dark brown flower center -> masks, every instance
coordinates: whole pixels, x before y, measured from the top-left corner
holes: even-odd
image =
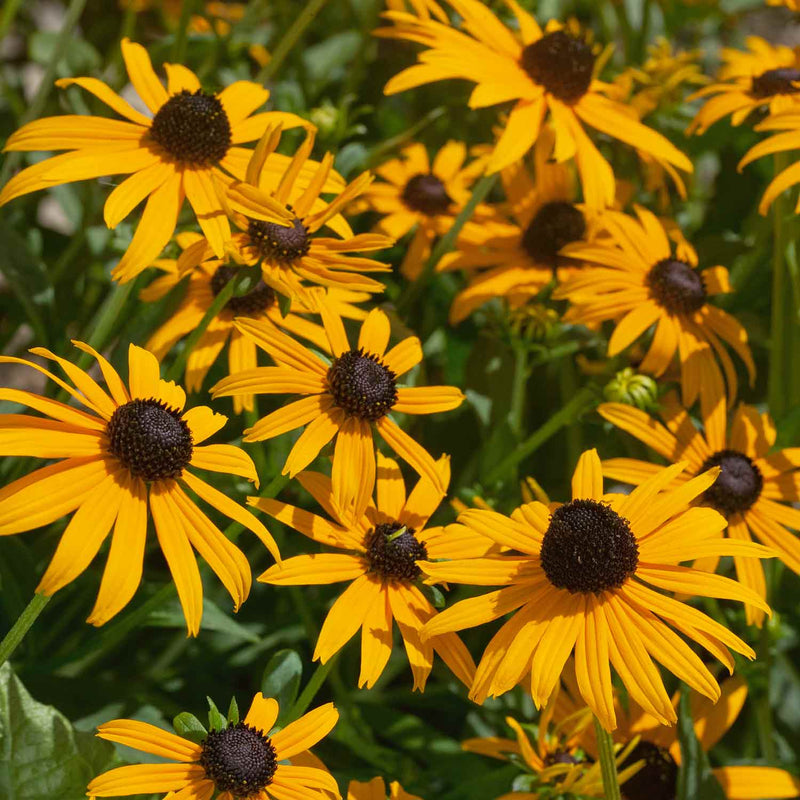
[[[286,227],[273,223],[253,219],[249,220],[247,232],[252,246],[257,252],[258,256],[269,262],[285,266],[290,266],[309,252],[310,246],[310,240],[307,230],[299,219],[295,218],[290,226]]]
[[[563,505],[554,511],[543,539],[540,556],[542,569],[553,586],[566,589],[572,593],[599,593],[621,587],[636,570],[638,563],[638,546],[628,521],[606,504],[587,499],[577,499]]]
[[[366,557],[369,571],[389,580],[404,581],[414,581],[421,572],[415,561],[428,559],[426,546],[416,539],[414,529],[410,529],[398,522],[380,524],[367,534],[365,541]]]
[[[153,399],[136,399],[118,407],[107,424],[107,434],[110,452],[135,476],[148,481],[153,481],[179,477],[191,460],[193,447],[191,431],[178,410],[171,408],[161,401]]]
[[[257,796],[266,786],[270,785],[278,767],[277,752],[270,738],[246,723],[241,722],[220,731],[211,731],[202,744],[202,753],[198,761],[204,769],[207,777],[212,781],[219,792],[228,792],[236,798],[249,798]]]
[[[559,749],[547,754],[544,759],[544,763],[546,767],[553,766],[559,764],[575,765],[582,763],[582,760],[568,751]]]
[[[663,259],[655,264],[648,273],[646,282],[653,300],[670,314],[690,314],[700,309],[708,299],[701,274],[685,262],[674,259]]]
[[[575,104],[588,90],[592,80],[595,58],[590,47],[585,42],[562,31],[555,31],[528,45],[523,49],[520,60],[520,65],[536,83],[540,84],[551,94],[568,104]]]
[[[344,353],[334,360],[328,371],[327,378],[328,389],[338,406],[351,415],[370,421],[375,421],[386,415],[397,401],[396,374],[384,364],[380,358],[359,348]]]
[[[227,154],[231,144],[231,126],[227,115],[219,99],[200,90],[193,92],[183,90],[169,98],[154,116],[150,129],[150,137],[166,151],[174,160],[194,166],[206,166],[218,163]]]
[[[624,800],[675,800],[677,792],[677,783],[678,767],[668,750],[645,740],[641,740],[620,766],[620,771],[641,760],[645,761],[644,766],[621,786]]]
[[[766,98],[781,94],[795,94],[800,92],[800,82],[800,70],[791,68],[779,68],[766,71],[760,75],[752,78],[751,93],[755,98]]]
[[[536,214],[522,235],[521,245],[534,262],[553,267],[557,267],[559,259],[558,254],[561,248],[570,243],[582,239],[586,231],[586,223],[583,213],[572,203],[561,201],[555,201],[543,205]]]
[[[760,496],[763,486],[763,477],[759,469],[747,455],[735,450],[725,449],[715,453],[702,465],[701,472],[717,466],[721,467],[721,472],[714,484],[704,492],[702,499],[725,516],[748,510]]]
[[[234,296],[226,302],[224,308],[236,315],[256,315],[265,311],[274,305],[276,298],[275,292],[261,279],[253,289],[241,296]],[[230,280],[234,278],[240,268],[230,265],[221,265],[216,270],[211,279],[211,288],[215,298]]]
[[[445,185],[439,178],[432,174],[417,174],[408,181],[402,192],[402,200],[410,209],[428,216],[434,216],[447,213],[453,201],[448,194]]]

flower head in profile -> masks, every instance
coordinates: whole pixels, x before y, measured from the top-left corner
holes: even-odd
[[[459,28],[437,19],[393,11],[383,14],[395,25],[377,30],[377,35],[420,43],[427,48],[417,57],[419,62],[391,78],[384,91],[388,95],[436,81],[460,78],[477,84],[469,99],[470,108],[480,108],[515,101],[488,165],[489,172],[496,172],[520,159],[535,143],[548,116],[556,130],[553,155],[559,163],[574,158],[581,176],[586,203],[596,208],[613,205],[615,185],[613,170],[584,130],[584,124],[691,173],[691,161],[665,138],[637,120],[635,112],[612,98],[614,87],[597,79],[598,55],[588,41],[552,19],[543,31],[537,21],[515,0],[507,0],[520,30],[511,30],[480,0],[447,0],[460,19]]]
[[[132,279],[157,258],[173,234],[185,199],[189,202],[216,256],[221,257],[232,232],[216,184],[244,175],[250,151],[240,145],[258,139],[270,123],[293,127],[309,124],[294,114],[279,112],[252,113],[267,101],[270,91],[250,81],[237,81],[217,94],[205,93],[195,73],[180,64],[165,64],[168,82],[165,89],[153,69],[146,49],[123,38],[122,52],[129,78],[152,118],[138,111],[101,81],[94,78],[65,78],[56,82],[62,88],[76,84],[98,98],[126,120],[77,115],[44,118],[24,125],[7,140],[5,151],[69,151],[28,167],[10,180],[0,192],[0,205],[22,195],[53,186],[110,175],[130,175],[111,192],[103,208],[107,226],[114,229],[140,203],[147,198],[143,213],[128,249],[112,273],[121,283]]]
[[[753,407],[742,404],[733,412],[729,429],[725,397],[720,395],[712,405],[712,413],[705,415],[703,426],[700,430],[672,392],[661,398],[661,412],[652,415],[630,406],[617,403],[604,403],[597,408],[602,417],[634,436],[670,462],[687,461],[690,469],[675,479],[676,486],[712,467],[720,467],[722,471],[716,481],[699,499],[701,503],[715,509],[728,519],[727,536],[749,542],[752,536],[775,550],[777,556],[795,572],[800,573],[800,538],[788,529],[800,530],[800,511],[789,504],[800,499],[800,448],[786,448],[772,452],[777,430],[768,414],[760,413]],[[603,461],[603,473],[608,478],[638,485],[660,470],[660,465],[638,459],[615,458]],[[762,597],[766,597],[765,576],[760,562],[751,558],[734,556],[738,580]],[[747,618],[750,623],[762,624],[763,612],[747,606]],[[696,565],[714,572],[719,559],[713,557]]]
[[[565,281],[581,264],[559,255],[562,247],[575,242],[594,242],[599,230],[596,219],[598,215],[585,205],[577,202],[577,189],[570,166],[548,159],[553,140],[552,130],[548,128],[541,133],[534,149],[534,175],[522,160],[502,169],[501,177],[507,201],[504,212],[497,212],[494,218],[466,223],[458,240],[456,251],[444,256],[436,267],[440,271],[465,270],[470,277],[468,286],[454,298],[450,311],[450,323],[458,323],[483,304],[495,297],[504,298],[513,310],[521,307],[554,281]]]
[[[289,453],[282,472],[292,477],[307,467],[327,444],[336,437],[333,472],[333,489],[340,508],[347,509],[354,503],[353,513],[359,517],[363,512],[375,475],[374,429],[388,445],[420,474],[428,477],[435,486],[444,491],[435,461],[427,451],[399,427],[389,416],[392,411],[415,415],[442,412],[457,408],[465,397],[460,390],[451,386],[400,387],[397,380],[422,360],[421,344],[417,337],[408,337],[386,352],[390,334],[390,320],[381,309],[373,309],[362,324],[356,347],[350,345],[340,315],[324,304],[319,308],[334,360],[329,363],[274,327],[255,320],[238,318],[234,323],[237,329],[269,354],[278,366],[262,367],[222,379],[211,390],[214,397],[253,393],[278,394],[294,393],[306,396],[267,415],[245,432],[245,441],[262,441],[304,426],[305,430]]]
[[[727,268],[715,265],[698,271],[696,251],[681,238],[675,250],[671,244],[668,228],[648,210],[636,206],[636,219],[615,211],[606,211],[602,218],[612,240],[588,244],[576,243],[565,247],[562,254],[582,260],[587,266],[555,290],[554,297],[570,300],[571,305],[564,318],[568,321],[589,324],[615,319],[615,328],[608,345],[608,356],[614,356],[655,328],[647,353],[637,369],[661,377],[678,354],[680,364],[683,401],[689,408],[698,397],[706,410],[714,403],[726,381],[730,403],[736,397],[738,384],[736,372],[725,345],[733,349],[745,364],[752,382],[755,375],[755,368],[744,328],[736,319],[710,302],[712,296],[730,291]]]
[[[351,781],[348,788],[347,800],[387,800],[412,800],[423,800],[421,797],[407,793],[397,781],[391,781],[388,790],[382,777],[377,777],[367,782]]]
[[[281,136],[281,127],[277,125],[266,130],[248,162],[244,180],[234,182],[227,188],[227,200],[233,220],[240,230],[231,243],[233,254],[245,263],[261,263],[265,282],[279,292],[308,303],[306,284],[356,291],[383,292],[384,284],[361,273],[368,272],[387,272],[392,269],[386,264],[357,254],[377,251],[391,246],[394,241],[385,235],[371,233],[355,235],[341,212],[365,191],[374,178],[367,171],[343,187],[339,186],[332,168],[334,155],[327,153],[319,164],[309,161],[315,136],[311,131],[275,183],[272,160]],[[192,254],[196,259],[211,256],[210,247]],[[338,193],[329,203],[320,194],[334,190]],[[187,253],[181,268],[188,268],[191,262]],[[337,236],[324,235],[324,227]]]
[[[730,114],[732,125],[737,126],[743,123],[752,112],[762,108],[770,116],[789,111],[800,112],[800,55],[796,49],[785,45],[772,45],[759,36],[749,36],[746,41],[747,52],[731,48],[723,48],[721,54],[723,62],[716,81],[696,92],[690,99],[706,99],[686,132],[700,134],[705,133],[711,125]]]
[[[169,732],[148,723],[125,719],[113,720],[98,727],[98,737],[130,747],[145,753],[169,759],[169,763],[148,763],[115,768],[92,780],[86,793],[92,797],[120,797],[134,795],[167,793],[165,798],[208,800],[216,794],[217,800],[281,800],[298,797],[321,800],[340,796],[336,781],[330,773],[318,766],[318,760],[309,757],[309,750],[331,732],[340,717],[332,703],[320,706],[273,733],[280,709],[277,701],[259,694],[255,696],[245,719],[210,731],[202,741],[196,742]]]
[[[713,702],[720,696],[716,678],[678,632],[709,651],[732,671],[735,663],[728,647],[752,659],[753,650],[723,625],[667,593],[738,600],[768,611],[766,604],[755,592],[729,579],[681,565],[684,561],[711,555],[771,557],[774,551],[754,543],[720,537],[726,519],[713,509],[688,506],[714,483],[720,469],[714,468],[672,490],[665,490],[686,467],[685,461],[658,472],[627,495],[604,494],[601,463],[595,450],[582,454],[572,479],[572,500],[552,510],[540,502],[524,504],[508,517],[493,511],[468,510],[459,515],[459,523],[521,554],[420,563],[421,570],[434,581],[504,588],[454,604],[427,623],[422,637],[473,627],[515,612],[490,642],[479,664],[470,696],[478,702],[505,693],[525,679],[535,703],[544,707],[558,684],[568,658],[574,652],[578,692],[608,731],[616,727],[611,674],[612,665],[631,697],[663,724],[674,724],[676,714],[653,659]]]
[[[316,307],[308,308],[298,301],[293,304],[293,311],[282,315],[276,292],[261,279],[245,293],[231,298],[212,321],[187,359],[185,374],[186,389],[190,392],[199,391],[208,372],[223,349],[228,348],[228,373],[233,374],[257,368],[256,345],[236,329],[233,323],[234,317],[241,316],[271,323],[290,334],[304,338],[327,352],[329,345],[323,328],[309,319]],[[211,258],[189,272],[185,295],[176,309],[148,340],[146,347],[161,360],[178,341],[195,329],[213,303],[215,298],[243,267],[233,262]],[[161,299],[185,278],[175,259],[160,259],[153,264],[166,273],[153,281],[148,287],[140,292],[140,300],[154,302]],[[321,299],[345,318],[363,320],[368,313],[355,305],[369,298],[369,294],[340,289],[330,289],[326,292],[320,289]],[[254,409],[254,395],[235,395],[233,401],[235,413]],[[187,232],[177,235],[177,242],[185,251],[204,239],[200,234]]]
[[[328,613],[317,642],[313,658],[325,663],[361,629],[361,670],[358,685],[371,688],[380,677],[391,655],[393,644],[393,620],[399,627],[414,677],[414,689],[424,690],[436,652],[462,682],[469,686],[474,675],[474,662],[460,639],[450,632],[421,641],[420,629],[438,613],[419,587],[421,573],[416,564],[419,559],[465,557],[485,554],[494,543],[479,534],[455,535],[445,527],[425,527],[445,495],[450,476],[449,457],[442,457],[436,465],[438,477],[437,485],[423,476],[408,496],[398,464],[377,452],[378,481],[361,470],[354,470],[368,502],[362,515],[355,518],[338,503],[329,477],[313,472],[302,472],[297,480],[331,516],[331,520],[270,498],[250,498],[249,503],[322,545],[346,552],[303,555],[283,560],[280,569],[269,569],[257,580],[274,585],[317,585],[350,582]]]
[[[358,211],[370,210],[382,215],[376,228],[397,241],[413,230],[414,234],[400,267],[401,274],[410,281],[417,278],[430,254],[433,239],[446,233],[470,197],[470,188],[482,168],[478,160],[466,166],[467,148],[463,142],[451,140],[442,147],[431,162],[425,145],[416,142],[403,148],[399,156],[376,167],[374,172],[384,180],[374,182],[365,190],[358,204]],[[481,218],[488,212],[488,208],[479,206],[472,215]]]
[[[10,535],[45,526],[74,511],[51,562],[36,591],[50,596],[85,572],[114,528],[98,598],[88,620],[93,625],[103,625],[130,602],[141,581],[149,517],[153,520],[159,545],[174,579],[190,635],[198,634],[202,613],[202,584],[193,549],[208,563],[230,593],[237,609],[250,593],[251,571],[247,560],[186,493],[186,488],[218,511],[255,533],[277,559],[277,546],[265,527],[250,512],[193,473],[189,468],[238,475],[258,484],[254,463],[242,449],[228,444],[201,444],[224,426],[228,418],[203,405],[184,411],[185,393],[179,385],[160,379],[158,359],[148,351],[130,344],[128,386],[105,358],[83,342],[73,344],[96,359],[106,385],[105,390],[83,369],[41,347],[30,352],[59,364],[72,385],[32,361],[2,356],[0,363],[24,364],[46,375],[87,411],[23,390],[0,388],[0,399],[24,405],[45,415],[9,414],[0,415],[0,454],[58,460],[0,489],[0,535]]]

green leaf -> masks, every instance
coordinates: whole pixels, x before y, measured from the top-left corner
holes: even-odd
[[[443,609],[447,603],[444,594],[435,586],[427,585],[423,585],[418,586],[421,590],[435,608],[439,609]]]
[[[255,644],[261,642],[258,636],[233,619],[208,598],[204,598],[202,625],[204,631],[214,631],[229,635],[237,642],[247,642]],[[177,600],[151,613],[148,619],[148,624],[152,626],[181,629],[185,628],[186,624],[184,615]]]
[[[228,722],[235,725],[239,722],[239,713],[238,704],[234,695],[231,699],[229,707],[227,716]]]
[[[265,669],[261,684],[262,694],[266,697],[272,697],[278,702],[280,710],[279,719],[291,709],[297,697],[302,675],[302,660],[296,651],[288,649],[278,651],[272,656]]]
[[[726,800],[726,795],[711,770],[708,758],[697,738],[691,712],[689,695],[690,689],[684,685],[681,690],[678,720],[678,735],[681,751],[681,765],[678,775],[678,785],[677,800],[695,800],[699,798],[706,800]]]
[[[227,726],[227,720],[218,709],[213,700],[209,696],[207,699],[209,706],[209,730],[217,731],[225,729]]]
[[[197,743],[202,742],[206,737],[208,732],[197,717],[188,712],[180,712],[173,720],[173,728],[178,735],[186,738]]]
[[[286,317],[290,313],[291,309],[292,301],[290,297],[284,295],[279,293],[278,298],[279,309],[282,317]]]
[[[0,796],[6,800],[39,800],[57,797],[61,800],[84,800],[88,782],[109,765],[114,755],[113,745],[90,734],[76,731],[67,718],[54,708],[40,703],[33,699],[6,662],[0,669],[0,792]]]

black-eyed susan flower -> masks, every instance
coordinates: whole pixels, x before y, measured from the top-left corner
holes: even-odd
[[[119,767],[97,777],[89,784],[87,794],[92,797],[116,797],[167,793],[164,800],[208,800],[217,793],[217,800],[285,800],[302,797],[306,800],[325,800],[331,796],[340,797],[336,781],[330,773],[319,767],[293,763],[331,732],[340,716],[331,702],[315,709],[273,733],[279,710],[278,702],[259,693],[255,696],[244,720],[209,732],[200,744],[144,722],[125,719],[113,720],[98,727],[98,737],[167,759],[169,763],[149,763]]]
[[[242,316],[272,323],[291,334],[307,339],[317,347],[327,351],[329,346],[323,327],[306,318],[317,308],[307,308],[299,301],[294,304],[292,312],[282,315],[275,291],[261,280],[244,295],[232,297],[210,323],[186,361],[185,384],[188,392],[199,391],[209,370],[224,348],[228,346],[228,372],[232,374],[257,368],[256,346],[233,326],[233,318]],[[174,312],[151,336],[146,346],[160,361],[178,341],[195,329],[219,293],[235,276],[240,268],[235,262],[211,259],[202,262],[190,272],[184,297]],[[149,302],[159,300],[185,277],[178,269],[175,259],[159,259],[153,264],[167,273],[156,279],[140,293],[140,299]],[[325,302],[330,305],[343,317],[364,320],[368,313],[354,305],[369,298],[369,294],[330,288],[327,292],[320,290]],[[233,399],[235,413],[254,408],[254,395],[237,395]],[[178,244],[185,250],[203,239],[200,234],[187,232],[177,235]]]
[[[672,392],[661,398],[661,413],[652,415],[631,406],[617,403],[602,403],[597,409],[603,417],[634,436],[670,462],[687,461],[689,466],[688,472],[676,478],[676,486],[712,467],[720,466],[722,471],[715,483],[696,501],[715,509],[728,519],[727,536],[749,542],[752,535],[776,551],[776,555],[794,571],[800,574],[800,538],[786,528],[800,530],[800,510],[786,504],[800,499],[800,448],[787,448],[770,453],[776,439],[776,430],[768,414],[758,412],[754,407],[742,404],[733,412],[729,430],[724,396],[720,396],[712,403],[713,413],[705,416],[700,431]],[[638,485],[661,469],[659,465],[637,459],[617,458],[603,461],[603,472],[606,477]],[[762,597],[766,596],[765,578],[760,561],[749,558],[733,556],[738,579]],[[760,610],[747,607],[748,622],[760,624],[764,617]],[[717,559],[713,558],[702,566],[715,572]]]
[[[721,54],[723,63],[716,81],[698,91],[688,99],[708,98],[697,113],[686,132],[702,134],[713,124],[722,118],[730,115],[732,126],[741,125],[754,110],[765,109],[770,116],[791,110],[800,111],[800,55],[796,49],[785,45],[772,45],[760,37],[750,35],[746,41],[747,52],[731,48],[723,48]]]
[[[697,256],[693,248],[681,237],[673,254],[668,228],[647,209],[636,207],[636,219],[615,211],[604,212],[603,223],[613,240],[591,244],[576,243],[565,247],[561,253],[582,260],[586,265],[580,273],[574,275],[554,292],[555,297],[568,299],[572,304],[564,320],[589,324],[610,320],[616,321],[608,346],[608,356],[614,356],[655,328],[648,350],[638,369],[656,376],[663,375],[678,353],[684,404],[691,406],[698,397],[707,406],[716,400],[717,390],[726,381],[730,402],[735,398],[738,385],[736,371],[725,346],[730,346],[746,365],[752,383],[755,369],[745,330],[736,319],[708,301],[715,295],[730,291],[727,269],[720,265],[697,270]]]
[[[367,782],[351,781],[348,788],[347,800],[388,800],[423,800],[418,796],[409,794],[402,787],[398,781],[392,781],[389,785],[388,792],[383,777],[377,777]]]
[[[10,180],[0,192],[0,205],[22,195],[48,187],[110,175],[130,175],[111,192],[104,206],[105,223],[114,229],[139,203],[148,199],[129,248],[111,274],[122,283],[132,279],[155,260],[173,235],[184,200],[188,200],[215,254],[221,258],[231,234],[228,219],[217,190],[217,181],[244,176],[250,151],[239,145],[258,139],[270,123],[293,127],[309,124],[294,114],[283,112],[252,113],[267,101],[270,91],[250,81],[237,81],[215,95],[205,92],[194,72],[179,64],[164,64],[169,84],[165,89],[154,72],[146,49],[123,38],[122,52],[129,78],[152,118],[140,112],[96,78],[65,78],[56,82],[62,89],[75,84],[94,95],[126,120],[76,115],[45,118],[24,125],[7,140],[5,151],[69,150],[26,168]],[[270,166],[285,166],[285,158],[273,159]],[[272,222],[283,218],[272,215]]]
[[[596,79],[597,56],[591,45],[551,19],[544,32],[536,21],[516,0],[507,0],[519,27],[518,32],[507,27],[480,0],[447,0],[461,18],[460,29],[440,21],[392,11],[384,13],[395,25],[377,30],[377,35],[414,41],[428,47],[418,57],[419,63],[397,74],[384,88],[387,95],[440,80],[459,78],[477,83],[468,103],[472,109],[516,100],[487,167],[489,172],[497,172],[522,157],[535,143],[547,116],[553,123],[556,133],[553,155],[558,162],[574,158],[581,176],[586,202],[595,208],[613,204],[615,186],[613,170],[584,130],[584,124],[691,173],[691,161],[664,137],[639,122],[632,111],[610,97],[615,87]]]
[[[611,664],[633,698],[664,724],[673,724],[677,718],[653,658],[702,694],[716,700],[720,695],[716,679],[678,632],[703,647],[732,670],[734,663],[728,647],[752,659],[754,651],[724,626],[665,592],[738,600],[768,611],[766,604],[756,593],[732,580],[681,565],[685,560],[714,555],[772,557],[773,551],[753,543],[719,537],[726,519],[712,508],[692,508],[688,505],[714,483],[720,468],[714,468],[670,491],[664,489],[687,467],[685,462],[661,470],[627,495],[604,494],[601,463],[595,450],[582,454],[572,479],[572,500],[552,510],[538,501],[523,505],[508,517],[493,511],[469,510],[461,514],[458,522],[523,554],[442,562],[420,561],[421,570],[432,580],[504,588],[454,604],[425,625],[422,638],[480,625],[516,611],[489,643],[479,665],[470,696],[477,701],[505,693],[526,678],[535,704],[545,706],[557,685],[569,655],[574,651],[577,683],[581,695],[607,731],[617,727],[612,695]]]
[[[447,232],[470,197],[470,187],[480,172],[472,165],[465,166],[467,147],[462,141],[450,141],[442,147],[431,162],[424,144],[414,143],[404,148],[398,157],[387,161],[375,168],[375,173],[384,180],[374,182],[363,192],[357,210],[371,210],[383,215],[375,228],[397,241],[414,229],[414,234],[400,267],[401,274],[411,281],[417,278],[430,254],[432,244],[435,238]],[[484,216],[489,209],[477,207],[473,215]]]
[[[381,675],[393,650],[393,619],[400,631],[414,678],[414,689],[424,690],[436,652],[462,682],[469,686],[474,675],[474,662],[458,636],[448,633],[421,641],[420,628],[438,613],[419,587],[420,571],[416,564],[419,559],[467,557],[486,553],[493,543],[480,535],[461,536],[443,527],[425,527],[444,496],[450,475],[449,458],[443,456],[437,464],[437,484],[423,476],[407,497],[402,475],[396,462],[379,454],[377,482],[362,470],[353,470],[368,501],[364,513],[356,519],[338,503],[330,478],[317,472],[302,472],[298,480],[334,521],[269,498],[249,498],[250,504],[319,543],[346,552],[303,555],[283,560],[280,569],[269,569],[257,580],[276,585],[315,585],[349,582],[349,587],[336,599],[323,624],[313,656],[324,664],[361,629],[361,668],[358,685],[371,688]],[[370,499],[375,487],[375,503]]]
[[[426,414],[452,410],[460,405],[465,396],[458,388],[449,386],[399,387],[397,380],[422,360],[422,350],[418,337],[408,337],[386,352],[390,334],[389,318],[381,309],[373,309],[362,324],[356,348],[350,345],[340,316],[324,304],[319,307],[333,360],[330,364],[271,325],[252,319],[238,319],[233,323],[239,331],[268,353],[279,366],[259,368],[222,379],[211,390],[214,397],[256,393],[298,393],[306,396],[271,413],[245,431],[245,441],[262,441],[303,426],[305,430],[289,453],[282,472],[292,477],[307,467],[327,444],[335,437],[333,485],[339,506],[345,510],[356,501],[354,512],[358,517],[363,511],[367,496],[362,488],[375,477],[375,453],[373,441],[373,427],[389,446],[421,475],[425,475],[444,492],[433,457],[390,418],[389,413]]]
[[[635,701],[629,701],[627,712],[618,702],[620,725],[614,736],[617,741],[627,743],[639,740],[629,754],[626,763],[644,762],[642,766],[632,777],[620,781],[624,800],[674,800],[678,791],[678,773],[682,762],[680,745],[676,728],[664,726],[640,708]],[[731,766],[712,769],[728,800],[752,800],[756,798],[796,798],[800,790],[800,779],[783,770],[770,767],[750,766]],[[735,676],[722,682],[720,699],[713,705],[708,699],[691,694],[690,704],[695,733],[702,749],[708,752],[720,741],[737,719],[747,697],[747,684]],[[678,693],[672,698],[676,707],[680,697]]]
[[[464,269],[470,276],[469,285],[454,298],[450,311],[450,321],[457,324],[484,303],[496,297],[504,298],[512,309],[522,306],[554,281],[567,279],[579,263],[558,255],[565,245],[575,242],[593,243],[599,232],[595,211],[577,202],[577,190],[569,165],[549,160],[553,136],[549,129],[541,133],[534,149],[535,178],[522,160],[502,170],[501,177],[507,200],[505,213],[497,212],[494,218],[467,222],[459,237],[456,250],[443,257],[437,266],[438,271]]]
[[[751,147],[737,166],[740,171],[746,166],[761,157],[800,149],[800,106],[797,111],[791,111],[771,116],[754,127],[759,131],[781,131]],[[800,182],[800,162],[795,161],[776,174],[767,187],[759,204],[759,213],[766,215],[771,205],[780,194]],[[795,207],[795,214],[800,210],[800,197]],[[800,78],[797,85],[800,92]]]
[[[59,460],[0,489],[0,535],[16,534],[46,525],[75,511],[36,591],[50,596],[85,572],[113,528],[113,535],[97,600],[87,622],[102,626],[132,599],[141,580],[148,520],[152,516],[158,541],[174,580],[190,634],[198,634],[202,613],[202,583],[193,550],[203,557],[229,591],[237,609],[250,593],[251,573],[246,557],[219,530],[188,495],[185,488],[228,517],[254,532],[278,559],[277,546],[265,527],[247,510],[191,472],[190,468],[238,475],[258,484],[254,463],[242,449],[228,444],[201,444],[225,425],[227,418],[203,405],[184,411],[185,393],[180,386],[160,378],[158,360],[148,351],[131,344],[129,351],[129,378],[127,387],[111,364],[88,345],[74,341],[75,346],[96,358],[107,388],[103,389],[87,372],[41,347],[30,352],[60,364],[72,386],[36,363],[13,357],[0,356],[0,363],[29,365],[56,383],[89,412],[23,390],[0,388],[0,398],[41,412],[45,418],[19,414],[0,415],[0,455],[25,456]]]
[[[551,725],[555,716],[556,706],[551,703],[543,712],[538,722],[538,734],[534,744],[528,733],[516,719],[507,716],[505,722],[515,735],[514,739],[493,736],[468,739],[462,743],[462,750],[518,764],[528,775],[519,790],[504,794],[499,800],[532,800],[541,789],[549,789],[557,795],[604,798],[605,794],[599,761],[588,757],[581,747],[584,724],[592,722],[588,710],[582,723],[577,724],[575,719],[563,718],[555,725]],[[619,768],[627,754],[618,750],[616,762]],[[635,770],[629,767],[620,773],[620,780]]]
[[[314,133],[310,132],[276,182],[273,178],[272,160],[281,136],[280,125],[266,129],[247,165],[245,180],[232,183],[226,192],[232,218],[241,231],[232,238],[230,249],[234,258],[248,264],[261,263],[264,281],[277,291],[311,304],[303,282],[352,291],[383,292],[384,284],[361,273],[368,272],[389,272],[391,266],[358,254],[385,249],[393,244],[393,240],[383,235],[371,233],[355,235],[341,212],[369,186],[374,177],[367,171],[342,188],[332,179],[333,154],[327,153],[318,166],[308,160],[314,143]],[[199,244],[184,253],[179,261],[180,270],[188,269],[213,255],[213,248]],[[320,195],[334,190],[337,196],[328,203]],[[322,229],[327,227],[336,237],[321,235]]]

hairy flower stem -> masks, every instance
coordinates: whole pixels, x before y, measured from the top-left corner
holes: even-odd
[[[12,655],[49,601],[51,596],[36,593],[4,638],[0,642],[0,667],[4,664]]]
[[[597,717],[594,716],[594,723],[604,791],[604,800],[621,800],[621,796],[617,773],[613,741],[611,734],[603,728]]]

